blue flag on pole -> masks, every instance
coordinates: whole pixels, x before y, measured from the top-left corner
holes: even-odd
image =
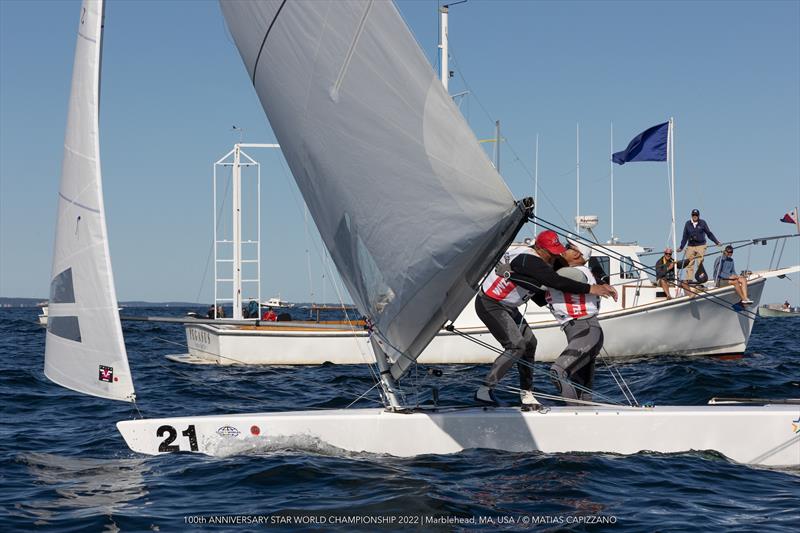
[[[669,122],[651,127],[634,138],[629,144],[625,150],[612,154],[612,161],[617,164],[622,165],[627,162],[646,161],[667,161],[667,151]]]

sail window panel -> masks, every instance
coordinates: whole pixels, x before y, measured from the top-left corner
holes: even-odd
[[[72,272],[72,268],[68,268],[57,275],[51,282],[49,299],[50,303],[75,303],[74,288]]]
[[[48,319],[47,331],[57,336],[77,342],[82,342],[82,341],[78,317],[74,316],[62,316],[58,317],[50,316]]]

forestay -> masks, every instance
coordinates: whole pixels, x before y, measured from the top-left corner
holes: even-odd
[[[436,76],[392,1],[285,1],[277,0],[260,2],[221,2],[225,19],[287,161],[325,243],[359,311],[374,321],[375,331],[391,361],[391,376],[399,379],[446,321],[455,318],[473,295],[479,281],[516,234],[525,217]]]
[[[58,200],[58,214],[51,281],[45,355],[45,376],[65,387],[89,394],[113,399],[133,401],[135,396],[123,339],[109,253],[102,192],[99,153],[99,93],[103,6],[100,1],[84,0],[79,23]]]

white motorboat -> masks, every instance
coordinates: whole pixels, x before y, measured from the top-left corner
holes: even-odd
[[[786,304],[766,304],[758,307],[758,313],[760,316],[773,318],[776,317],[783,317],[800,316],[800,307],[792,307]]]
[[[43,305],[41,306],[40,307],[40,312],[38,315],[38,321],[41,326],[45,326],[46,327],[48,323],[48,307],[47,305]]]
[[[281,299],[279,295],[276,297],[271,297],[266,301],[261,304],[262,307],[271,307],[274,309],[287,308],[291,308],[295,307],[295,304],[289,302]]]
[[[630,245],[605,245],[607,249],[620,255],[610,256],[602,250],[596,251],[620,294],[618,302],[606,298],[602,303],[600,317],[606,336],[604,356],[608,358],[669,355],[716,355],[739,354],[745,351],[755,318],[754,307],[743,308],[738,303],[739,299],[732,287],[716,288],[710,287],[696,297],[682,296],[668,300],[661,289],[650,280],[643,269],[637,268],[642,247]],[[374,362],[364,324],[353,315],[353,323],[328,324],[323,328],[310,323],[261,323],[244,325],[204,323],[187,323],[185,327],[188,355],[172,355],[169,359],[196,364],[272,364],[278,365],[355,364]],[[456,332],[460,332],[499,349],[499,345],[475,314],[471,301],[454,322],[455,331],[440,330],[417,360],[424,364],[478,364],[493,362],[498,354]],[[537,360],[547,362],[554,361],[566,345],[565,336],[547,308],[541,308],[532,303],[520,309],[538,337]],[[757,305],[767,279],[799,271],[798,266],[750,273],[748,280],[749,296]]]
[[[117,427],[130,448],[146,455],[183,451],[225,455],[299,439],[318,441],[343,450],[404,456],[450,453],[477,447],[516,451],[634,453],[644,450],[667,453],[712,449],[747,464],[800,466],[800,405],[785,400],[686,407],[586,406],[523,412],[518,408],[429,409],[407,403],[399,382],[444,323],[455,319],[471,298],[483,274],[491,268],[527,218],[531,203],[515,202],[436,77],[392,2],[299,2],[224,2],[221,10],[320,232],[360,312],[370,319],[371,344],[380,373],[376,383],[387,408],[177,417],[120,421]],[[136,400],[120,323],[110,261],[100,175],[98,114],[103,1],[84,0],[78,34],[60,187],[44,370],[50,380],[85,394],[131,402]],[[434,221],[453,222],[432,235],[429,230]],[[332,139],[344,139],[337,151],[328,150]],[[446,194],[449,201],[430,202],[431,195]],[[381,225],[369,215],[379,208]],[[268,64],[257,72],[259,60]]]

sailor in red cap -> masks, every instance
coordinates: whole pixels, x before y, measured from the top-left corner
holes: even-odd
[[[612,296],[616,300],[616,291],[610,285],[590,285],[557,275],[552,267],[556,260],[566,249],[554,231],[546,230],[540,233],[531,245],[517,245],[510,247],[497,266],[486,278],[476,299],[475,307],[477,314],[504,349],[503,353],[498,356],[484,381],[475,394],[475,400],[490,405],[499,405],[493,390],[514,363],[518,363],[520,378],[520,396],[523,407],[538,409],[539,405],[533,394],[533,375],[532,368],[537,342],[531,329],[517,307],[531,299],[540,306],[546,306],[545,292],[547,287],[575,294],[592,294],[605,297]]]

